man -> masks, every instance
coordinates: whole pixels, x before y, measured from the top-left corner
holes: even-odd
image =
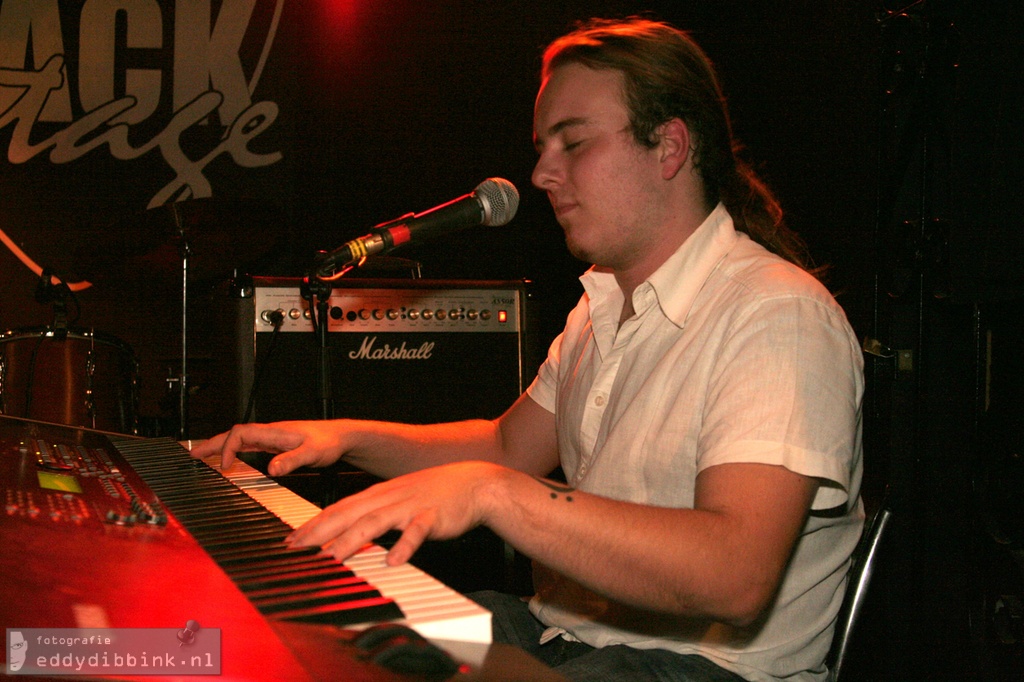
[[[861,532],[860,402],[863,388],[860,350],[841,309],[814,278],[798,266],[801,242],[781,225],[781,212],[767,191],[735,157],[723,98],[707,59],[686,35],[662,23],[633,19],[622,22],[595,21],[554,42],[546,51],[533,128],[539,157],[532,182],[547,193],[573,255],[596,264],[582,279],[586,292],[527,392],[498,420],[422,426],[344,420],[239,426],[196,449],[197,457],[220,452],[227,465],[240,450],[281,452],[269,465],[274,476],[304,465],[325,465],[341,458],[391,480],[336,503],[293,534],[294,545],[323,545],[342,560],[388,529],[403,531],[387,557],[393,565],[406,561],[426,538],[452,538],[482,523],[534,560],[536,596],[528,603],[489,595],[497,639],[517,643],[573,679],[760,680],[821,678],[851,552]],[[542,479],[559,464],[567,475],[567,486]]]

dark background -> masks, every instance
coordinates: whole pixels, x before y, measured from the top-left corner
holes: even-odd
[[[507,177],[521,192],[520,212],[509,227],[482,228],[396,253],[422,263],[425,278],[532,280],[546,344],[582,291],[576,279],[586,266],[569,257],[545,197],[530,186],[532,109],[541,48],[579,18],[648,12],[691,31],[717,65],[744,152],[779,195],[791,225],[805,237],[859,336],[879,341],[867,358],[869,393],[865,408],[869,505],[875,506],[887,488],[897,500],[897,522],[886,544],[850,672],[865,679],[1015,679],[1020,675],[1024,614],[1022,605],[1021,342],[1021,163],[1021,11],[1017,3],[804,1],[546,2],[294,0],[285,3],[281,24],[253,101],[274,101],[281,110],[274,124],[249,146],[264,153],[281,152],[281,162],[244,169],[222,155],[204,169],[213,193],[194,213],[193,291],[197,317],[216,316],[215,289],[236,267],[250,274],[300,276],[318,249],[332,249],[386,219],[426,209],[469,191],[487,176]],[[71,281],[86,277],[96,283],[68,304],[73,324],[111,334],[131,345],[141,365],[143,423],[154,435],[175,422],[175,400],[165,381],[180,362],[180,283],[170,211],[145,207],[172,176],[158,153],[120,162],[102,147],[68,164],[53,164],[44,153],[20,165],[0,160],[0,228],[42,266]],[[0,329],[17,330],[53,322],[53,307],[34,298],[38,278],[3,248],[0,252]],[[72,86],[79,2],[60,2]],[[225,130],[216,121],[181,138],[195,159]],[[140,143],[160,131],[170,115],[167,105],[133,131]],[[152,50],[131,57],[153,67],[169,57]],[[39,123],[33,132],[41,140],[68,125]],[[206,330],[193,327],[190,343],[202,349]],[[9,146],[13,125],[0,128],[0,148]],[[174,2],[161,2],[170,32]]]

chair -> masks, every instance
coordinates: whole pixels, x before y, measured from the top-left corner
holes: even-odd
[[[868,586],[875,568],[877,553],[886,529],[890,524],[893,514],[892,503],[887,495],[882,504],[872,517],[863,534],[854,553],[845,594],[836,625],[833,640],[826,661],[828,672],[827,682],[839,682],[853,632],[865,600]]]

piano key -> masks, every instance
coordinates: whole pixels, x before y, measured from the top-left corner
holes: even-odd
[[[258,604],[259,610],[264,613],[277,613],[295,609],[303,609],[311,607],[352,602],[369,598],[375,598],[372,593],[376,591],[370,589],[364,584],[360,584],[328,589],[323,589],[298,595],[286,595],[253,601]]]
[[[284,575],[298,571],[331,568],[342,566],[332,557],[317,557],[305,563],[268,567],[255,567],[237,571],[232,571],[232,577],[239,583],[258,579]],[[350,585],[357,583],[367,583],[364,579],[355,575],[349,568],[343,566],[345,570],[334,577],[325,579],[322,584],[335,586],[343,584]],[[297,584],[267,588],[250,589],[250,593],[261,593],[273,591],[277,594],[294,593],[305,590],[315,589],[319,586],[314,584],[312,588]]]
[[[242,591],[272,589],[276,587],[283,587],[322,582],[326,580],[337,579],[353,575],[347,568],[339,564],[333,564],[319,569],[290,572],[278,575],[268,575],[264,577],[257,577],[236,582]]]
[[[392,620],[394,616],[394,605],[392,601],[379,596],[331,605],[322,605],[282,611],[274,615],[283,619],[314,623],[358,625],[366,618],[373,618],[375,622],[380,622]]]

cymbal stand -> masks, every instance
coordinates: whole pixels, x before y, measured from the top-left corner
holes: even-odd
[[[188,346],[187,336],[189,263],[191,252],[191,246],[188,241],[182,215],[176,203],[172,205],[172,212],[177,229],[181,239],[180,251],[182,263],[181,328],[181,356],[180,373],[177,380],[179,394],[178,409],[179,414],[178,439],[185,440],[189,438],[189,399],[187,350]]]

